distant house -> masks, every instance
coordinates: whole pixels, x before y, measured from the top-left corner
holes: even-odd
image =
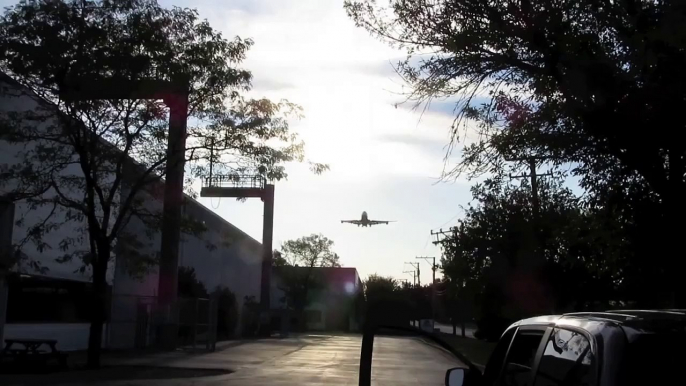
[[[271,286],[272,327],[289,325],[288,329],[294,329],[301,321],[297,318],[304,317],[307,330],[324,331],[358,331],[361,314],[360,309],[362,297],[362,284],[356,268],[342,267],[297,267],[299,266],[273,267]],[[311,287],[308,292],[304,315],[298,315],[288,306],[285,292],[291,284],[288,279],[294,277],[302,277],[309,273],[313,279]]]

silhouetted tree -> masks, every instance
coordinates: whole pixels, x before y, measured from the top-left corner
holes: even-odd
[[[556,312],[608,306],[614,301],[623,300],[625,295],[620,290],[625,273],[617,268],[624,266],[622,233],[612,231],[618,224],[605,214],[589,210],[580,199],[554,179],[548,179],[539,184],[541,236],[538,243],[531,243],[533,222],[529,185],[515,186],[496,178],[475,185],[472,190],[474,203],[465,208],[465,215],[452,234],[441,243],[445,254],[440,266],[448,280],[446,284],[449,304],[454,309],[476,305],[479,318],[489,320],[501,327],[506,327],[507,321],[540,312]],[[536,244],[545,261],[542,272],[532,273],[521,269],[522,261],[532,253]],[[492,333],[498,336],[501,331],[495,329]]]
[[[286,263],[277,270],[282,282],[279,288],[284,292],[284,300],[287,307],[293,309],[299,316],[300,328],[304,329],[305,325],[304,310],[309,303],[312,291],[322,287],[324,283],[324,277],[315,272],[316,267],[340,267],[339,256],[332,249],[334,242],[321,234],[313,234],[284,242],[281,249],[279,264]]]
[[[363,283],[364,293],[367,302],[372,302],[384,299],[389,299],[397,295],[400,286],[396,279],[390,277],[386,277],[375,274],[371,274]]]
[[[652,231],[654,250],[650,255],[651,265],[663,267],[663,282],[669,283],[672,305],[686,305],[686,287],[679,284],[686,265],[681,245],[684,229],[686,181],[686,145],[682,139],[681,116],[686,106],[685,41],[686,2],[567,0],[482,1],[478,0],[391,0],[386,7],[372,0],[346,1],[346,10],[358,25],[391,44],[406,49],[408,56],[397,65],[398,72],[412,86],[408,99],[420,104],[438,98],[448,98],[456,103],[457,116],[452,131],[451,151],[466,127],[477,127],[480,135],[469,135],[477,141],[465,143],[459,164],[447,176],[465,173],[477,175],[503,167],[503,158],[547,157],[553,165],[571,164],[585,189],[598,189],[593,185],[609,171],[614,172],[610,178],[632,179],[636,183],[647,186],[657,199],[657,214]]]
[[[66,252],[62,261],[78,258],[91,270],[95,294],[89,344],[88,365],[99,366],[106,288],[106,272],[114,247],[122,248],[138,262],[154,263],[154,256],[138,255],[139,235],[125,234],[125,226],[134,215],[155,229],[159,216],[143,204],[145,193],[153,195],[165,171],[168,118],[168,111],[161,100],[105,100],[69,101],[60,98],[60,91],[77,79],[98,79],[111,76],[134,80],[144,78],[170,79],[179,74],[190,76],[190,97],[186,157],[187,180],[205,175],[210,158],[217,173],[257,173],[275,181],[285,177],[284,162],[302,160],[303,144],[290,132],[286,115],[298,114],[299,108],[285,101],[277,103],[265,99],[251,100],[242,95],[251,88],[251,72],[238,67],[253,43],[250,39],[225,39],[193,10],[185,8],[164,9],[154,0],[114,0],[92,1],[85,6],[81,0],[25,0],[7,9],[0,20],[0,69],[29,90],[17,94],[5,93],[6,97],[39,98],[48,103],[36,110],[3,112],[0,116],[0,139],[24,149],[16,164],[5,166],[0,176],[0,195],[12,200],[25,199],[30,210],[44,205],[51,209],[49,217],[37,224],[29,224],[28,238],[39,248],[58,247]],[[68,236],[56,246],[45,245],[44,235],[67,221],[82,224],[83,234]],[[315,171],[323,171],[324,165],[312,164]]]
[[[218,303],[217,306],[217,334],[219,338],[227,339],[232,337],[238,324],[238,304],[234,293],[229,288],[220,286],[215,289],[213,296]]]
[[[197,278],[195,270],[193,267],[184,267],[182,266],[178,268],[178,296],[196,299],[197,298],[208,298],[209,294],[204,283]]]

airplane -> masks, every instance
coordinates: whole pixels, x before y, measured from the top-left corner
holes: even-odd
[[[341,223],[349,223],[358,225],[358,227],[361,226],[366,227],[381,224],[388,224],[391,222],[396,222],[394,221],[387,221],[373,220],[369,220],[368,215],[366,211],[363,211],[360,220],[341,220]]]

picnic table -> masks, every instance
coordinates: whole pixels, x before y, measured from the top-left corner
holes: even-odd
[[[14,338],[10,339],[5,339],[5,347],[0,353],[0,359],[7,357],[12,358],[16,361],[35,361],[47,365],[49,359],[55,359],[60,366],[66,366],[66,353],[61,352],[56,348],[57,340],[51,339],[45,339]],[[47,346],[48,350],[42,349],[43,346]]]

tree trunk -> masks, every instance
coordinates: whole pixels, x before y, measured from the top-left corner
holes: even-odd
[[[106,279],[107,263],[110,256],[110,250],[109,245],[98,247],[98,258],[94,261],[93,268],[93,288],[91,308],[91,322],[89,334],[87,361],[88,368],[99,368],[101,363],[100,359],[101,355],[103,328],[106,312],[105,308],[107,303],[107,286]]]

